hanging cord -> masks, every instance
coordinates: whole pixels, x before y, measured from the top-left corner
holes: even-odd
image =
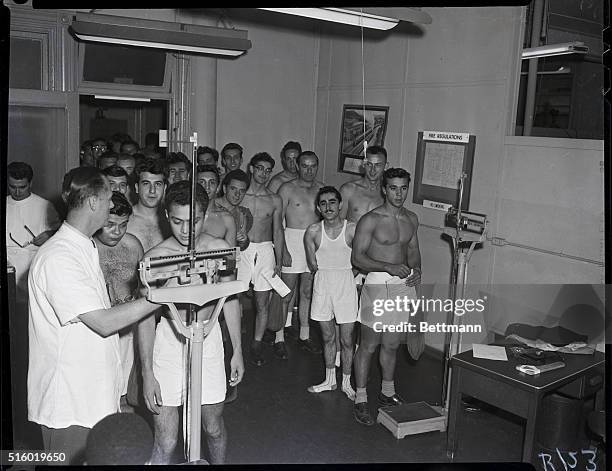
[[[362,79],[362,96],[363,118],[363,154],[365,159],[367,146],[366,133],[366,126],[365,103],[365,76],[364,53],[364,38],[363,15],[363,8],[361,8],[360,11],[361,12],[359,20],[360,25],[361,37],[361,57]]]

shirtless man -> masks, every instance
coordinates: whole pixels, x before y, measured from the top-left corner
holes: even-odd
[[[281,162],[283,169],[280,173],[276,174],[269,182],[268,187],[271,191],[276,193],[282,184],[283,184],[298,177],[298,173],[296,159],[302,151],[301,145],[297,142],[293,141],[288,141],[283,147],[281,151]]]
[[[188,180],[190,175],[191,163],[187,156],[181,152],[173,152],[167,157],[168,175],[168,186],[174,183],[177,181]]]
[[[350,382],[353,356],[353,329],[357,316],[358,302],[351,261],[351,250],[355,229],[355,224],[339,217],[339,213],[342,206],[342,198],[338,190],[332,186],[325,186],[319,190],[316,201],[317,207],[324,220],[309,226],[304,237],[304,242],[308,265],[314,277],[311,311],[311,317],[320,324],[324,345],[324,355],[326,374],[324,382],[309,387],[308,392],[315,393],[336,389],[336,376],[335,361],[337,353],[336,339],[338,327],[341,344],[342,370],[342,390],[350,400],[354,400],[355,394]]]
[[[283,254],[282,279],[293,292],[296,288],[298,277],[300,282],[299,305],[299,312],[300,330],[298,342],[301,348],[312,353],[321,353],[320,349],[310,338],[309,323],[313,276],[307,265],[304,243],[304,234],[309,225],[321,220],[315,211],[315,204],[317,193],[324,184],[316,180],[319,162],[317,155],[311,151],[304,151],[298,155],[298,178],[283,184],[278,190],[278,194],[283,200],[283,219],[285,223],[285,247]],[[288,311],[291,295],[287,295],[282,300],[283,315]],[[276,333],[276,342],[284,340],[284,333],[282,329]]]
[[[134,155],[123,153],[118,155],[117,165],[123,168],[130,177],[134,173],[136,161]]]
[[[227,173],[223,181],[223,196],[218,197],[214,200],[214,204],[225,208],[234,218],[236,229],[236,243],[241,250],[246,250],[250,242],[248,234],[253,224],[253,217],[250,210],[240,204],[245,196],[249,183],[249,179],[247,175],[244,171],[238,169]]]
[[[106,283],[112,306],[128,302],[138,297],[138,267],[144,253],[140,242],[134,235],[126,233],[129,218],[132,213],[132,207],[122,193],[114,191],[111,200],[113,205],[106,223],[94,236],[98,249],[100,264]],[[129,376],[134,363],[134,355],[133,332],[132,325],[119,331],[119,343],[124,382],[120,404],[122,412],[133,412],[126,399]]]
[[[136,173],[137,180],[136,191],[138,195],[138,202],[133,208],[133,212],[128,225],[128,232],[134,235],[138,238],[146,252],[164,240],[169,233],[168,222],[162,213],[160,208],[166,187],[166,172],[165,163],[160,160],[147,159],[137,168]]]
[[[353,265],[367,273],[361,298],[358,320],[361,324],[361,340],[354,359],[356,383],[356,395],[354,409],[354,416],[357,422],[366,425],[373,425],[374,421],[368,409],[366,386],[372,355],[381,343],[379,359],[382,370],[382,388],[378,398],[379,406],[389,406],[400,405],[404,402],[395,391],[394,379],[397,349],[406,333],[374,331],[372,303],[379,298],[386,299],[388,290],[392,289],[399,292],[404,296],[417,297],[415,286],[420,285],[421,271],[421,259],[417,235],[418,221],[416,214],[402,207],[408,195],[410,174],[401,168],[390,168],[383,173],[382,190],[385,197],[385,202],[362,217],[357,225],[353,242],[352,261]],[[417,334],[422,348],[423,333]],[[401,313],[407,316],[400,320],[411,320],[408,313]],[[377,320],[385,321],[386,317],[376,317]]]
[[[272,157],[266,152],[255,154],[248,165],[253,177],[241,204],[248,208],[253,216],[253,225],[248,234],[250,242],[249,246],[241,255],[241,268],[239,272],[239,277],[243,276],[253,283],[256,308],[256,317],[254,339],[251,348],[251,362],[258,366],[264,365],[262,338],[267,325],[272,288],[266,278],[281,274],[282,256],[284,237],[282,225],[282,199],[266,187],[275,163]],[[288,356],[284,341],[274,343],[274,353],[278,358],[286,360]]]
[[[170,320],[163,316],[156,329],[154,320],[151,316],[147,321],[140,323],[138,329],[138,340],[142,362],[143,389],[146,406],[153,414],[155,438],[151,464],[168,464],[176,446],[179,430],[179,407],[183,405],[185,394],[185,376],[188,366],[183,362],[186,343],[183,337],[177,334]],[[202,380],[203,384],[201,400],[202,425],[210,453],[209,460],[212,464],[224,464],[227,438],[222,412],[226,391],[226,378],[224,362],[224,351],[220,326],[217,322],[203,342]],[[161,257],[186,252],[188,248],[190,219],[190,182],[181,180],[168,188],[165,200],[166,213],[170,224],[172,236],[162,242],[146,253],[145,257]],[[225,317],[233,349],[229,386],[235,386],[240,382],[244,373],[241,343],[240,316],[237,301],[229,301],[224,306]],[[224,240],[211,237],[203,232],[204,215],[209,202],[206,193],[200,185],[196,185],[196,213],[195,230],[197,251],[225,249],[229,247]],[[210,317],[216,300],[200,308],[198,316],[203,319]],[[180,304],[176,306],[184,321],[186,313],[186,306]],[[177,286],[178,280],[170,279],[167,286]],[[221,279],[225,281],[233,279],[233,275]]]
[[[365,172],[361,178],[347,182],[340,187],[340,191],[344,203],[340,212],[340,217],[345,218],[349,221],[357,223],[362,216],[373,209],[383,204],[384,200],[381,190],[381,183],[383,175],[387,162],[387,152],[383,147],[377,146],[371,146],[366,149],[366,154],[363,164]]]
[[[236,227],[234,219],[227,209],[215,202],[215,198],[219,184],[219,176],[217,166],[209,165],[198,165],[197,170],[197,182],[205,189],[210,202],[205,218],[204,231],[213,237],[224,239],[230,247],[236,246]]]
[[[243,148],[239,144],[231,142],[225,145],[221,150],[222,166],[220,169],[220,175],[221,181],[224,181],[226,175],[231,171],[240,169],[242,164],[243,158]]]

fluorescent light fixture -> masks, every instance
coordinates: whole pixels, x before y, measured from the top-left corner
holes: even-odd
[[[94,95],[95,100],[96,99],[115,100],[127,101],[146,102],[150,102],[151,100],[150,98],[138,97],[117,96],[107,95]]]
[[[122,45],[144,47],[195,53],[228,56],[239,56],[245,53],[251,47],[251,43],[247,38],[227,36],[219,34],[205,34],[176,30],[176,25],[172,24],[166,29],[162,28],[143,27],[87,21],[76,20],[71,23],[70,29],[73,35],[80,40]]]
[[[587,54],[589,50],[588,46],[585,46],[583,42],[576,41],[572,42],[553,44],[530,48],[523,49],[521,59],[528,59],[561,55],[568,54]]]
[[[375,15],[360,11],[337,8],[261,8],[259,9],[305,17],[327,21],[381,30],[388,30],[396,26],[400,20],[396,18]]]

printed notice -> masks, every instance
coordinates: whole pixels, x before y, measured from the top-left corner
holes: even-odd
[[[459,184],[459,180],[463,171],[464,147],[452,144],[448,144],[440,142],[429,142],[426,147],[424,159],[422,183],[428,185],[453,189],[457,189]]]

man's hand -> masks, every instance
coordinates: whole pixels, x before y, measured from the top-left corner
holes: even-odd
[[[403,264],[389,264],[386,268],[387,273],[396,276],[403,279],[409,277],[411,269],[407,265]],[[419,277],[420,280],[420,274]]]
[[[229,385],[233,387],[240,383],[243,377],[244,373],[244,368],[243,357],[241,352],[234,352],[231,359],[230,364],[230,374]]]
[[[283,247],[282,266],[287,267],[291,267],[292,263],[292,258],[286,246]]]
[[[43,232],[37,236],[32,240],[32,244],[33,244],[39,247],[43,244],[49,239],[51,235],[51,231],[46,231],[44,232]]]
[[[318,265],[314,264],[316,265],[309,265],[310,272],[313,274],[315,274],[318,270]]]
[[[406,285],[412,287],[414,287],[420,284],[421,280],[421,269],[419,268],[414,268],[412,269],[412,273],[406,280]]]
[[[275,264],[274,272],[273,273],[273,277],[276,276],[280,277],[281,276],[282,266],[282,262],[280,263]]]
[[[143,374],[143,394],[146,407],[153,413],[157,415],[161,412],[161,407],[163,403],[161,395],[161,389],[158,382],[152,372],[147,374]]]

